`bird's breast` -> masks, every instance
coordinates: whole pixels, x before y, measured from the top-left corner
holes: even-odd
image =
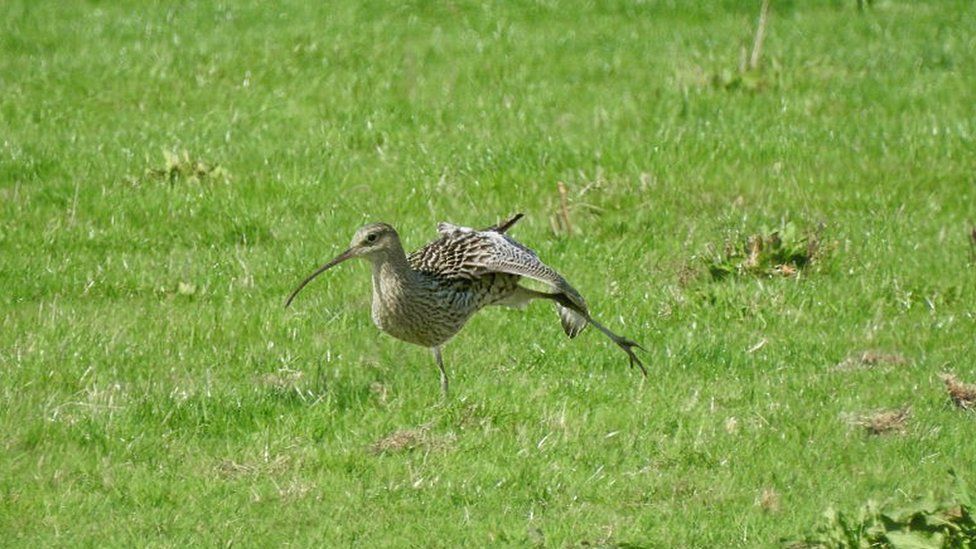
[[[431,284],[423,280],[407,281],[374,277],[372,304],[372,318],[375,325],[381,330],[399,339],[419,345],[430,347],[440,345],[455,335],[478,308],[471,294],[460,287],[454,287],[449,284]]]

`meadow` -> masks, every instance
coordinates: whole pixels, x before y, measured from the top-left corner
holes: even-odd
[[[897,506],[950,486],[949,468],[976,484],[976,414],[951,405],[939,374],[976,382],[976,22],[976,5],[964,0],[772,1],[760,65],[744,68],[756,31],[759,1],[439,2],[75,1],[5,0],[0,9],[0,544],[12,546],[342,546],[773,546],[812,531],[828,508],[852,512],[868,501]],[[304,275],[345,248],[356,228],[367,221],[389,221],[411,250],[434,238],[437,221],[485,227],[517,211],[527,214],[511,232],[570,280],[605,325],[644,344],[649,379],[628,368],[626,356],[592,329],[569,341],[550,305],[483,311],[444,350],[454,394],[442,401],[430,352],[381,334],[369,321],[370,273],[365,263],[347,263],[314,281],[287,310],[283,300]],[[900,410],[890,428],[871,429],[878,410]]]

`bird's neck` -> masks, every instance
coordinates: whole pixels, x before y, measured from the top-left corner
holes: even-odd
[[[375,259],[372,263],[374,290],[381,290],[385,287],[402,285],[406,283],[414,276],[414,272],[410,266],[405,254],[401,247],[398,246],[393,249],[387,250],[385,254]]]

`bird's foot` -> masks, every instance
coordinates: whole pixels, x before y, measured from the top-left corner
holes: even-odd
[[[621,348],[629,356],[631,369],[636,365],[641,371],[644,377],[647,378],[647,371],[643,363],[635,353],[633,348],[637,348],[647,352],[642,346],[634,341],[616,334],[592,318],[584,312],[582,312],[589,323],[598,329]]]
[[[643,363],[633,350],[635,348],[647,352],[640,344],[624,337],[618,337],[613,340],[623,351],[627,353],[630,363],[630,367],[632,368],[636,365],[640,370],[643,376],[646,378],[648,377],[647,371]]]

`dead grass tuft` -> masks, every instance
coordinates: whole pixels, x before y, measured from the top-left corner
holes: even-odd
[[[900,434],[904,433],[907,429],[907,425],[912,413],[911,406],[895,409],[882,409],[862,414],[854,420],[855,424],[862,427],[871,435]]]
[[[690,286],[700,278],[702,273],[695,265],[690,262],[685,262],[676,267],[676,277],[678,285],[683,288]]]
[[[889,353],[872,350],[869,350],[849,356],[834,366],[834,370],[844,371],[873,368],[882,365],[905,365],[909,361],[903,356],[896,353]]]
[[[549,200],[549,208],[552,212],[548,220],[553,234],[562,237],[572,237],[586,232],[587,222],[595,214],[599,215],[605,210],[595,203],[601,200],[599,196],[604,195],[607,187],[607,180],[601,169],[597,169],[596,173],[588,175],[582,172],[566,181],[556,181],[556,197]]]
[[[389,396],[389,390],[386,385],[378,381],[375,381],[370,384],[369,388],[370,392],[380,405],[385,406],[388,404]]]
[[[439,436],[430,433],[430,425],[425,425],[418,428],[412,429],[397,430],[379,439],[370,446],[370,451],[374,454],[388,454],[406,452],[421,448],[428,450],[438,450],[447,448],[453,443],[455,438],[453,435]]]
[[[764,511],[768,513],[774,513],[779,511],[780,507],[780,495],[775,489],[768,487],[762,489],[757,499],[757,505]]]
[[[289,392],[297,389],[304,378],[304,374],[302,371],[285,368],[281,368],[274,372],[265,375],[261,377],[261,382],[267,386],[282,392]]]
[[[944,382],[951,401],[958,407],[967,410],[976,410],[976,384],[962,383],[955,375],[948,373],[940,374],[940,377]]]

